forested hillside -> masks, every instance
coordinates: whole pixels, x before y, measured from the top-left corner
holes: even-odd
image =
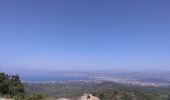
[[[89,93],[100,98],[102,100],[169,100],[170,88],[168,87],[146,87],[132,86],[128,86],[122,85],[112,82],[94,83],[93,83],[74,82],[70,83],[67,83],[63,84],[57,83],[33,83],[29,84],[25,83],[25,88],[27,93],[30,94],[36,92],[50,96],[56,98],[62,97],[71,98],[77,98],[85,93]]]
[[[76,100],[85,93],[89,93],[101,99],[99,100],[170,100],[170,87],[152,87],[132,86],[122,85],[112,82],[106,82],[98,83],[92,82],[88,83],[84,82],[75,82],[55,83],[22,83],[19,76],[17,75],[9,75],[2,72],[0,74],[0,97],[4,97],[11,98],[15,100],[54,100],[57,98],[69,98],[72,100]]]

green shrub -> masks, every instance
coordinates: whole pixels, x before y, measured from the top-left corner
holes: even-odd
[[[34,94],[31,96],[29,96],[25,99],[28,100],[45,100],[45,97],[43,95],[39,94]]]
[[[20,77],[17,75],[10,75],[3,73],[5,72],[0,72],[0,94],[3,95],[8,95],[12,97],[23,95],[22,96],[25,94],[24,87],[21,81],[20,82]]]

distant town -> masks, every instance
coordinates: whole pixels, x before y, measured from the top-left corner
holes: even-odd
[[[43,76],[38,76],[24,77],[24,78],[23,82],[30,83],[70,83],[74,82],[91,83],[101,83],[106,81],[111,82],[115,82],[120,84],[129,85],[146,86],[156,86],[154,87],[163,86],[170,86],[170,78],[166,76],[169,72],[160,73],[156,72],[155,73],[143,72],[138,73],[136,72],[106,72],[101,74],[100,72],[64,72],[59,74],[56,72],[57,73],[52,75],[54,76],[48,76],[50,77],[48,80],[48,77],[44,78],[42,79],[44,80],[38,80]],[[31,80],[31,77],[32,77],[33,80]],[[157,77],[158,76],[160,77]]]

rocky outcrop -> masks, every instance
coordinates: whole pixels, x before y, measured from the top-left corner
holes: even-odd
[[[60,99],[55,99],[58,100],[71,100],[67,98],[58,98]]]
[[[79,100],[101,100],[99,98],[94,96],[90,94],[85,94],[78,99]]]
[[[84,94],[84,95],[77,99],[75,100],[101,100],[99,98],[94,96],[90,94]],[[71,100],[73,99],[63,98],[60,98],[58,99],[55,100]]]
[[[12,99],[0,98],[0,100],[14,100]]]

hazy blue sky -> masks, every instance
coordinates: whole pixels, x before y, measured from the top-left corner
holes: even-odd
[[[108,70],[114,69],[129,70],[170,70],[170,0],[0,0],[0,70],[14,71],[31,70],[103,70],[101,69]]]

